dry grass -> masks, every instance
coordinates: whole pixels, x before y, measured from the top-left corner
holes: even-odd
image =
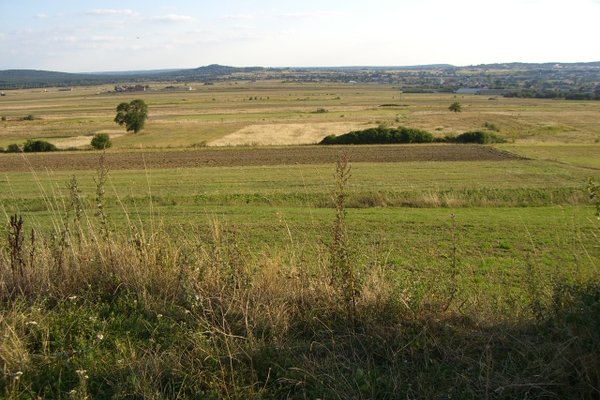
[[[93,136],[87,135],[82,136],[77,136],[65,138],[53,139],[47,140],[54,145],[60,149],[65,149],[85,147],[89,147],[91,140]],[[111,141],[122,136],[126,134],[121,130],[110,130],[101,130],[94,133],[106,133],[110,135]]]
[[[179,237],[161,230],[146,231],[134,222],[129,233],[103,236],[95,223],[83,223],[81,236],[75,235],[74,220],[64,220],[64,225],[47,237],[39,231],[36,242],[24,239],[22,268],[15,269],[4,246],[0,254],[0,329],[3,339],[0,345],[0,389],[6,398],[73,396],[88,392],[91,397],[194,398],[200,393],[207,398],[245,399],[250,398],[448,398],[596,398],[600,381],[598,337],[594,292],[598,286],[545,286],[547,281],[536,281],[537,289],[512,306],[510,314],[465,290],[460,269],[451,282],[448,271],[439,271],[412,281],[386,262],[385,254],[361,254],[367,265],[351,264],[361,285],[353,288],[353,309],[351,317],[336,285],[332,285],[328,252],[322,246],[314,257],[302,243],[291,242],[286,251],[270,255],[248,253],[238,246],[236,229],[214,220],[209,231],[199,238]],[[342,243],[346,250],[352,253],[351,241]],[[530,305],[541,305],[536,315]]]
[[[207,143],[211,146],[229,146],[252,145],[289,145],[312,144],[320,142],[325,136],[342,134],[351,131],[365,128],[364,124],[357,123],[337,122],[326,122],[324,123],[269,124],[259,125],[251,125],[218,139]]]
[[[101,130],[116,129],[113,122],[115,106],[120,102],[142,97],[150,107],[150,116],[143,135],[126,135],[115,141],[115,147],[133,148],[148,144],[153,147],[184,147],[199,143],[217,140],[237,132],[235,137],[228,138],[231,142],[248,144],[307,143],[331,128],[333,133],[340,133],[336,127],[352,130],[357,126],[372,126],[380,123],[425,129],[439,135],[483,129],[485,123],[493,124],[499,128],[501,136],[518,141],[592,143],[600,138],[600,126],[597,120],[600,104],[596,102],[508,98],[480,96],[455,96],[451,94],[405,94],[390,86],[381,85],[307,84],[286,84],[279,82],[229,83],[197,87],[191,92],[165,92],[158,90],[169,83],[150,84],[157,90],[135,94],[114,94],[102,93],[107,87],[75,88],[74,92],[39,91],[11,91],[0,99],[0,110],[8,120],[0,123],[0,146],[33,138],[61,138],[91,135]],[[448,104],[459,100],[464,112],[454,113],[447,111]],[[38,118],[34,121],[19,121],[24,115],[32,114]],[[319,108],[325,108],[330,112],[318,114],[314,112]],[[308,132],[297,133],[298,126],[307,127]],[[391,107],[379,107],[383,104],[398,104]]]

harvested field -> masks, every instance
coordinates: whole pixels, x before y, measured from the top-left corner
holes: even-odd
[[[222,166],[250,166],[273,165],[314,164],[334,163],[341,152],[347,152],[352,162],[398,162],[431,161],[501,161],[524,158],[492,147],[477,145],[458,145],[441,144],[437,145],[383,145],[361,146],[315,146],[256,148],[251,147],[243,148],[204,149],[180,151],[121,152],[106,152],[105,158],[108,168],[114,170],[154,168],[184,168]],[[99,152],[82,152],[76,153],[0,154],[0,172],[38,170],[91,170],[98,167]]]
[[[209,143],[212,146],[260,145],[289,145],[312,144],[317,143],[323,139],[326,135],[337,135],[363,128],[364,130],[365,125],[358,123],[330,123],[306,123],[284,124],[267,124],[251,125],[231,134],[225,136]]]

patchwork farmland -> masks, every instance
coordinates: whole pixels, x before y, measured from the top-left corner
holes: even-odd
[[[192,91],[163,91],[171,82],[154,82],[145,93],[112,93],[109,86],[76,87],[73,91],[13,90],[0,99],[0,147],[36,138],[56,144],[62,152],[0,154],[0,207],[3,217],[0,252],[0,367],[0,389],[7,398],[64,397],[73,390],[96,397],[219,398],[446,398],[450,392],[455,398],[596,398],[600,381],[599,296],[600,225],[596,217],[600,175],[600,102],[440,94],[406,94],[388,85],[264,82],[239,81],[194,86]],[[324,136],[379,126],[420,128],[440,137],[476,130],[492,132],[508,141],[502,144],[315,145]],[[113,122],[116,104],[142,97],[150,109],[146,127],[139,134],[127,133]],[[114,146],[104,152],[90,149],[89,142],[96,133],[109,133]],[[460,113],[449,112],[448,106],[457,100],[463,106]]]

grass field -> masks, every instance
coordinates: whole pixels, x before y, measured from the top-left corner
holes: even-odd
[[[507,139],[522,142],[595,143],[600,137],[597,119],[600,106],[597,102],[526,99],[445,94],[405,94],[396,88],[382,85],[331,84],[298,84],[275,82],[229,82],[206,86],[196,84],[193,91],[165,92],[166,83],[151,84],[148,92],[122,94],[110,93],[111,87],[77,87],[71,92],[60,92],[55,89],[42,90],[10,91],[0,99],[0,114],[8,119],[0,123],[0,147],[31,138],[44,138],[64,147],[85,145],[88,137],[100,132],[113,134],[115,148],[184,147],[213,144],[251,145],[256,144],[296,144],[313,143],[324,136],[380,124],[401,125],[428,130],[440,136],[491,127]],[[113,119],[118,103],[142,97],[149,106],[149,120],[142,134],[117,136],[118,128]],[[452,113],[446,108],[454,101],[462,102],[463,113]],[[21,121],[28,114],[38,119],[31,121]],[[316,113],[320,107],[328,112]]]
[[[600,226],[587,187],[589,177],[600,182],[599,103],[457,96],[465,112],[447,112],[454,95],[408,95],[386,86],[256,83],[201,85],[191,92],[147,92],[139,95],[149,103],[151,117],[143,134],[114,137],[115,147],[104,154],[93,151],[72,151],[49,154],[0,154],[0,395],[10,399],[51,398],[256,398],[422,399],[441,398],[597,398],[600,393]],[[138,96],[107,94],[104,88],[76,88],[71,92],[10,91],[1,101],[0,145],[37,137],[73,143],[98,131],[117,133],[111,116],[117,103]],[[500,145],[282,146],[283,142],[302,143],[302,125],[313,142],[326,128],[396,124],[428,129],[440,135],[482,128],[487,121],[513,142]],[[228,143],[280,145],[272,146],[208,147]],[[350,171],[337,163],[343,153],[350,158]],[[17,121],[28,113],[39,117],[33,121]]]

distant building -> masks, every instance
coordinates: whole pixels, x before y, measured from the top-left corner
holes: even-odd
[[[455,91],[454,93],[459,94],[465,94],[486,95],[503,95],[509,91],[506,89],[490,89],[486,87],[482,87],[484,88],[461,88]]]
[[[488,89],[486,88],[468,88],[464,87],[466,88],[461,88],[457,89],[454,93],[459,94],[478,94],[483,90]]]
[[[117,92],[142,92],[146,91],[147,87],[142,85],[136,84],[138,85],[119,85],[115,86],[114,91]]]

